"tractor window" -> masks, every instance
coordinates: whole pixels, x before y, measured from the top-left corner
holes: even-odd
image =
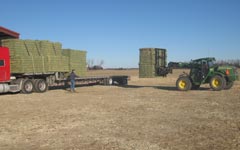
[[[209,61],[208,63],[209,67],[210,67],[214,66],[214,62],[213,61]]]
[[[5,64],[4,65],[4,60],[0,60],[0,67],[4,66]]]

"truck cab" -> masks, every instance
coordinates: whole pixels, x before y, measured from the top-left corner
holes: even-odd
[[[0,82],[6,82],[10,81],[10,62],[9,49],[5,47],[0,47]]]
[[[14,31],[8,29],[1,26],[0,27],[0,83],[9,82],[10,80],[10,52],[8,48],[6,47],[1,47],[1,41],[4,39],[19,39],[20,34]]]

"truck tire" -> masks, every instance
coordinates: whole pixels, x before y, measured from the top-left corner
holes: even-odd
[[[192,84],[189,78],[190,77],[184,76],[183,77],[179,77],[176,83],[176,86],[178,90],[183,91],[187,91],[191,89],[192,88]]]
[[[21,92],[25,94],[29,94],[33,92],[33,84],[32,80],[28,79],[24,79],[22,85]]]
[[[218,75],[216,75],[212,77],[210,81],[210,86],[212,90],[217,91],[223,90],[226,86],[226,82],[225,78],[222,77]]]
[[[46,80],[42,79],[36,79],[34,83],[34,91],[38,92],[39,93],[43,93],[47,91],[48,90],[48,86]]]

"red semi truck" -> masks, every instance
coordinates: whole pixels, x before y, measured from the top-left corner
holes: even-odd
[[[22,74],[11,72],[11,63],[10,49],[6,47],[0,47],[0,93],[14,92],[29,93],[35,92],[42,93],[47,91],[48,87],[61,86],[68,86],[68,80],[63,74],[67,73],[65,72],[58,71],[54,72],[46,72],[30,73],[31,72],[20,73]],[[76,85],[85,84],[91,84],[89,83],[100,84],[109,85],[113,84],[126,85],[128,82],[128,76],[123,75],[123,76],[119,75],[121,76],[95,76],[81,77],[76,79]],[[13,38],[18,38],[19,34],[15,32],[2,27],[0,27],[0,42],[2,39]]]

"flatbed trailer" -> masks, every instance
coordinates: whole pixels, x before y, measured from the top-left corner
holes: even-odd
[[[64,88],[66,89],[70,87],[70,80],[67,78],[62,78],[61,74],[63,74],[60,72],[55,72],[57,73],[41,74],[28,74],[12,76],[9,80],[5,81],[0,81],[0,94],[3,93],[7,93],[9,92],[14,93],[21,92],[19,93],[29,94],[33,92],[42,93],[46,92],[50,88]],[[123,86],[128,84],[128,80],[130,80],[130,77],[125,75],[119,75],[115,76],[93,76],[79,77],[75,79],[75,84],[76,86],[83,85],[116,85]]]
[[[13,92],[11,93],[19,92],[27,94],[34,92],[41,93],[43,93],[47,91],[49,87],[64,86],[69,86],[69,81],[70,81],[66,76],[67,72],[50,72],[28,73],[30,72],[18,74],[20,73],[11,73],[10,68],[10,60],[9,49],[5,47],[0,47],[0,93],[2,93]],[[112,85],[116,84],[119,85],[126,85],[128,82],[129,77],[128,76],[124,76],[118,75],[120,76],[89,76],[76,78],[76,85],[87,84],[93,84]]]
[[[130,77],[125,75],[116,75],[114,76],[93,76],[79,77],[75,79],[75,84],[78,85],[93,85],[91,84],[98,85],[119,85],[121,86],[126,85],[128,84],[128,80],[130,80]],[[69,79],[65,78],[64,79],[60,79],[55,81],[53,84],[49,85],[49,87],[62,86],[66,86],[67,88],[70,84],[69,81],[70,83]]]

